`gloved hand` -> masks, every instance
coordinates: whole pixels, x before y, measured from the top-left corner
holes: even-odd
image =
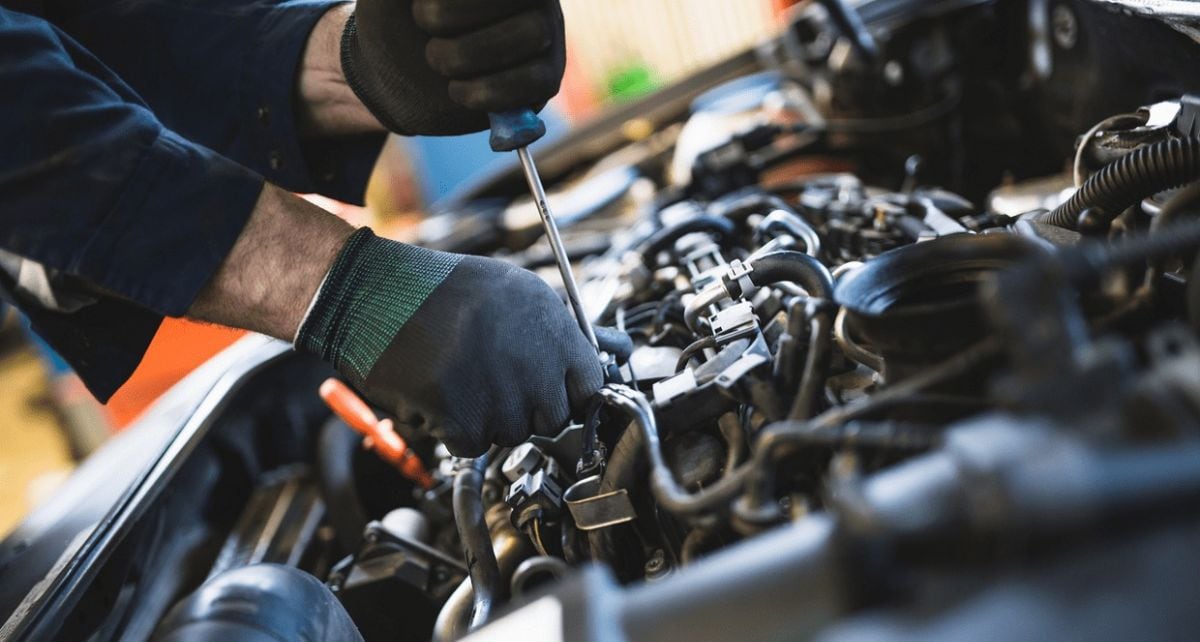
[[[348,83],[362,102],[389,130],[408,135],[456,135],[488,128],[487,113],[542,105],[558,92],[565,65],[565,42],[562,13],[558,0],[358,0],[354,14],[348,22],[342,40],[342,65]]]
[[[497,260],[440,252],[380,239],[364,228],[354,233],[336,259],[298,333],[295,347],[328,360],[372,401],[394,412],[400,420],[414,423],[415,414],[458,456],[479,456],[493,443],[513,447],[532,434],[551,435],[565,425],[573,409],[582,410],[604,381],[595,352],[579,330],[564,303],[549,286],[529,272]]]

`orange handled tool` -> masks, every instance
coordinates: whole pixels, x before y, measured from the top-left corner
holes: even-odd
[[[364,436],[364,445],[373,450],[383,459],[393,465],[405,476],[425,489],[433,488],[434,481],[417,455],[411,451],[403,438],[395,432],[392,419],[379,419],[363,399],[341,381],[331,378],[323,382],[319,390],[319,395],[329,408],[353,429]]]

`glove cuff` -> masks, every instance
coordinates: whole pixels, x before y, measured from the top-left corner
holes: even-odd
[[[297,334],[295,346],[298,350],[316,355],[328,362],[357,385],[361,385],[397,333],[456,266],[461,256],[415,247],[376,237],[369,228],[362,228],[353,233],[335,260]]]

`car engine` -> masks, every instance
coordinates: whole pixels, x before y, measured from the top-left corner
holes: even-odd
[[[374,432],[368,450],[346,422],[316,406],[295,420],[319,435],[313,449],[258,467],[238,483],[252,488],[197,577],[170,587],[149,630],[166,639],[196,624],[194,586],[265,561],[297,567],[321,580],[365,639],[757,640],[762,639],[1177,639],[1196,630],[1197,506],[1200,490],[1200,218],[1200,103],[1196,33],[1186,16],[1137,9],[1134,2],[875,1],[849,6],[839,0],[804,4],[781,37],[617,112],[538,154],[588,314],[599,331],[608,383],[588,411],[564,430],[471,460],[455,458],[417,426],[395,425],[400,451]],[[499,256],[561,285],[534,209],[512,168],[471,189],[420,226],[420,242],[431,247]],[[306,364],[288,393],[313,399],[326,372]],[[306,617],[321,619],[325,608],[305,601]]]

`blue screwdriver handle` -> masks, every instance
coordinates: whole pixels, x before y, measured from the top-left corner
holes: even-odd
[[[529,145],[543,136],[546,130],[545,125],[541,118],[530,109],[519,109],[510,111],[489,113],[490,127],[490,148],[496,152],[510,152]]]

